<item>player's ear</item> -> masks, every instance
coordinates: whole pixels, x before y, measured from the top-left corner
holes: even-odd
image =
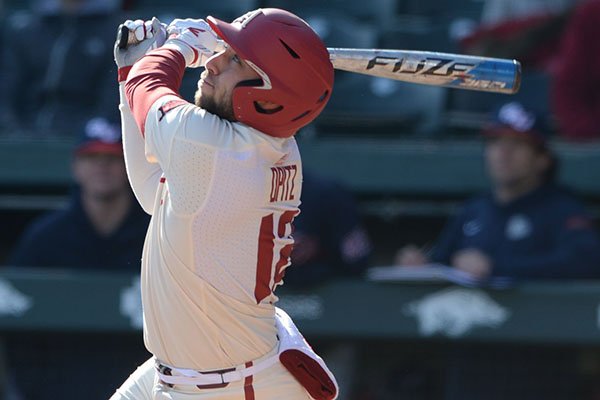
[[[255,101],[254,104],[256,111],[260,113],[267,114],[273,114],[283,109],[283,106],[280,105],[269,101]]]

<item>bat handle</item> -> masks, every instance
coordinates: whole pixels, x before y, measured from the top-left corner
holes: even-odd
[[[117,41],[119,50],[120,49],[126,49],[129,45],[133,45],[138,43],[134,35],[130,35],[130,30],[124,25],[120,25],[117,35]]]

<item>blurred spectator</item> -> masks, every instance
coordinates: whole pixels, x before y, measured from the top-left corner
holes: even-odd
[[[89,120],[81,142],[76,149],[72,164],[72,175],[77,186],[66,209],[51,212],[39,218],[25,232],[9,260],[10,265],[25,266],[87,268],[139,272],[143,244],[149,220],[149,216],[143,212],[134,199],[127,179],[119,128],[100,118]],[[70,245],[67,251],[65,244]]]
[[[112,54],[115,28],[122,19],[115,14],[115,0],[39,0],[33,3],[31,11],[20,11],[8,16],[4,28],[0,64],[0,129],[5,132],[16,133],[23,131],[47,134],[67,135],[81,130],[86,120],[96,116],[103,116],[117,121],[118,113],[115,104],[118,92],[114,83],[116,74]]]
[[[285,287],[294,287],[322,283],[332,278],[359,275],[366,267],[371,248],[367,234],[362,226],[355,202],[350,193],[336,183],[305,169],[303,173],[303,183],[300,208],[301,212],[294,221],[294,235],[295,243],[291,258],[293,265],[285,273]]]
[[[546,141],[546,130],[537,116],[526,110],[518,103],[509,103],[500,108],[493,123],[486,129],[485,161],[492,188],[491,193],[484,194],[468,201],[450,223],[445,228],[431,254],[426,255],[414,246],[404,248],[397,253],[396,262],[401,265],[417,265],[432,262],[450,265],[484,279],[490,275],[520,278],[585,278],[600,277],[600,240],[585,209],[571,194],[556,185],[557,162]]]
[[[546,130],[536,115],[514,102],[501,107],[492,122],[484,131],[486,138],[484,158],[491,185],[491,192],[478,196],[467,202],[453,219],[446,225],[431,254],[426,255],[414,246],[402,249],[396,257],[399,265],[417,265],[432,262],[450,265],[484,279],[490,275],[520,278],[591,278],[600,276],[600,241],[584,208],[574,197],[556,185],[557,162],[546,141]],[[576,374],[576,353],[568,349],[537,346],[510,347],[493,344],[466,345],[460,342],[449,348],[444,400],[530,400],[534,399],[563,400],[582,398],[577,391],[579,383]]]
[[[562,46],[558,53],[556,70],[553,83],[551,99],[559,127],[560,132],[568,138],[577,140],[594,139],[600,138],[600,43],[600,0],[588,0],[577,7],[571,18],[565,31]]]
[[[285,271],[284,288],[301,288],[306,286],[323,284],[332,279],[359,276],[366,269],[371,250],[370,241],[361,221],[354,198],[347,190],[337,183],[305,168],[303,174],[300,214],[294,219],[294,247],[291,257],[292,265]],[[354,343],[338,339],[333,342],[321,342],[317,340],[313,345],[317,347],[335,375],[339,386],[341,397],[350,392],[356,378],[358,350]]]
[[[483,24],[469,34],[459,39],[462,50],[467,53],[481,56],[516,59],[521,62],[524,72],[529,72],[533,71],[550,73],[555,67],[557,53],[556,49],[560,44],[566,23],[571,13],[572,8],[567,8],[559,12],[551,12],[541,11],[508,19],[500,22]]]
[[[87,124],[81,141],[75,150],[72,165],[73,178],[77,185],[67,209],[47,213],[29,227],[12,255],[10,264],[15,266],[48,267],[110,271],[139,272],[143,243],[149,219],[135,201],[127,179],[119,127],[97,117]],[[140,336],[134,335],[117,338],[100,334],[77,334],[36,332],[28,335],[7,336],[7,350],[10,367],[17,387],[24,399],[107,399],[130,370],[148,357]]]

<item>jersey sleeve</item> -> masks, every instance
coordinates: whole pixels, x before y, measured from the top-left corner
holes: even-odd
[[[174,211],[183,214],[195,213],[202,205],[212,184],[216,160],[219,153],[230,151],[234,152],[239,151],[252,142],[244,128],[239,127],[182,99],[178,93],[185,67],[185,61],[180,53],[174,49],[162,48],[150,52],[133,66],[129,73],[125,87],[125,94],[132,111],[134,119],[145,142],[145,156],[149,162],[158,164],[163,172],[170,195]]]
[[[175,211],[184,214],[194,213],[201,207],[208,195],[210,188],[217,173],[216,168],[217,158],[227,153],[240,154],[249,143],[242,138],[243,134],[235,130],[232,124],[194,105],[182,101],[174,96],[165,96],[157,101],[149,111],[145,127],[146,154],[149,159],[158,163],[164,172]]]
[[[121,120],[125,160],[127,173],[130,184],[137,200],[145,212],[151,215],[153,210],[156,193],[162,173],[162,170],[159,164],[149,162],[146,157],[145,152],[145,142],[136,124],[125,96],[124,84],[119,84],[120,96],[120,103],[119,108],[121,115]]]
[[[198,187],[207,188],[207,174],[192,173],[198,166],[194,163],[189,163],[190,153],[196,155],[200,146],[186,142],[186,137],[191,125],[186,119],[188,112],[192,106],[180,97],[178,93],[185,69],[185,60],[177,50],[162,48],[150,52],[140,60],[128,71],[124,92],[126,102],[131,109],[131,114],[143,141],[145,161],[154,164],[162,171],[172,198],[174,210],[181,212],[194,212],[202,202],[204,193],[189,192]],[[213,154],[204,154],[204,162],[211,163]],[[196,126],[200,132],[204,132],[201,126]],[[189,196],[193,197],[192,201],[186,200]],[[177,109],[184,106],[185,110]]]

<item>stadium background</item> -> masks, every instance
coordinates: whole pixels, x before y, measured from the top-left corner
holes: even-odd
[[[424,246],[436,237],[446,220],[465,198],[487,188],[482,168],[480,130],[490,110],[509,99],[505,96],[407,84],[337,72],[334,95],[324,114],[298,135],[305,165],[340,181],[357,197],[362,217],[374,247],[372,265],[389,265],[398,247],[410,241]],[[578,399],[600,399],[596,381],[600,371],[598,307],[600,300],[600,285],[594,282],[536,283],[502,294],[491,293],[492,298],[508,298],[515,314],[520,309],[533,319],[521,321],[518,330],[489,335],[479,330],[456,338],[440,334],[429,337],[414,327],[404,329],[400,323],[410,324],[407,316],[394,313],[394,302],[400,308],[406,292],[419,298],[447,287],[443,285],[375,285],[364,282],[342,282],[321,286],[305,293],[288,293],[291,304],[316,347],[335,348],[350,360],[351,399],[443,399],[447,390],[447,375],[454,352],[479,356],[461,360],[470,367],[460,371],[473,374],[482,358],[488,362],[499,353],[532,354],[523,358],[521,378],[547,381],[546,399],[563,398],[556,387],[575,385]],[[389,48],[461,52],[460,39],[480,24],[484,0],[371,0],[304,0],[185,1],[125,0],[121,7],[125,16],[144,17],[155,15],[165,21],[177,17],[213,15],[229,20],[244,11],[261,6],[283,7],[302,15],[319,32],[329,47]],[[0,129],[0,222],[0,260],[4,260],[26,225],[42,212],[62,206],[70,188],[69,161],[74,142],[71,137],[31,137]],[[5,352],[13,342],[44,335],[51,344],[56,337],[84,337],[89,341],[113,341],[119,352],[133,351],[143,353],[139,328],[117,319],[115,310],[91,324],[85,316],[48,305],[48,313],[59,313],[31,319],[0,316]],[[570,186],[584,200],[598,223],[600,200],[600,142],[573,142],[562,139],[557,131],[552,141],[562,164],[560,180]],[[51,289],[62,279],[79,283],[91,291],[130,283],[129,277],[106,275],[95,284],[79,274],[53,274],[6,268],[0,275],[19,288],[28,288],[42,299],[55,297]],[[541,113],[554,130],[558,129],[549,104],[550,76],[541,70],[525,67],[521,92],[513,97]],[[338,326],[310,315],[316,295],[324,308],[331,289],[348,299],[361,296],[369,313],[356,312],[367,320],[353,320],[352,312],[338,299],[325,315],[336,315]],[[492,378],[473,375],[472,380],[518,382],[501,364]],[[28,9],[28,1],[5,1],[3,19]],[[515,383],[511,397],[488,398],[534,399]],[[188,97],[193,89],[194,76],[187,76],[183,91]],[[77,303],[92,304],[77,298],[82,291],[65,292]],[[35,365],[35,354],[22,354],[26,364]],[[90,377],[90,399],[99,398]],[[474,351],[463,353],[456,349],[464,346]],[[4,385],[10,371],[2,370]],[[126,374],[132,366],[118,366]]]

